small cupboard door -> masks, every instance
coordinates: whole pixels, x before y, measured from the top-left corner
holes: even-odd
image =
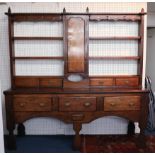
[[[88,47],[87,41],[88,35],[86,29],[87,31],[88,16],[73,15],[69,15],[64,17],[65,19],[65,23],[66,43],[66,50],[65,48],[66,54],[66,73],[87,73],[87,69],[88,70],[86,58],[87,58],[87,45]]]

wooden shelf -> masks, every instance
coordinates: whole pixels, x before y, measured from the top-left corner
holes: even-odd
[[[109,37],[89,37],[89,40],[138,40],[142,38],[139,36],[111,36]]]
[[[138,56],[99,56],[101,57],[97,56],[99,57],[95,56],[89,56],[89,59],[100,60],[110,60],[108,59],[113,60],[121,59],[130,60],[137,60],[141,58]]]
[[[63,37],[14,37],[11,39],[16,40],[63,40]]]
[[[65,58],[62,56],[63,57],[59,56],[53,56],[51,57],[13,57],[13,60],[41,60],[39,59],[45,60],[49,60],[53,59],[54,60],[55,59],[62,60]]]

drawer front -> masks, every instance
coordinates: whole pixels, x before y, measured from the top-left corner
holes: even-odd
[[[14,97],[14,111],[51,111],[51,105],[52,99],[49,97]]]
[[[28,78],[20,77],[16,77],[15,80],[15,86],[18,87],[39,87],[39,79],[37,78]]]
[[[97,78],[92,78],[94,79],[90,79],[90,85],[93,86],[110,86],[114,85],[114,81],[113,78],[105,78],[101,79]]]
[[[46,78],[42,78],[44,79],[40,79],[39,84],[40,82],[40,87],[62,87],[62,79],[58,79]]]
[[[139,84],[139,78],[137,77],[133,78],[116,78],[116,85],[119,86],[138,86]]]
[[[96,111],[96,97],[61,97],[59,101],[59,110],[62,111]]]
[[[118,97],[105,97],[104,100],[104,111],[119,111],[123,110],[121,111],[128,110],[140,110],[140,98],[141,100],[140,96],[122,96]]]

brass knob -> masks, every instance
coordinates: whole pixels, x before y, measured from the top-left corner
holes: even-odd
[[[130,82],[127,80],[124,82],[127,84]]]
[[[71,103],[67,102],[66,101],[65,106],[69,107],[67,106],[70,106],[70,104]]]
[[[26,103],[20,103],[20,105],[22,108],[25,104]]]
[[[117,104],[113,102],[109,104],[111,104],[111,106],[115,106]]]
[[[88,102],[87,102],[83,104],[85,105],[84,106],[88,107],[92,104]]]
[[[45,103],[41,103],[39,104],[41,107],[45,106]]]
[[[129,106],[133,106],[134,104],[135,103],[131,102],[130,101]]]

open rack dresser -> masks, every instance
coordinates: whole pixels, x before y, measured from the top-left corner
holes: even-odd
[[[24,127],[23,122],[31,118],[38,117],[53,117],[61,120],[67,123],[72,123],[75,134],[74,142],[73,144],[75,149],[79,149],[81,145],[81,138],[79,133],[83,123],[88,123],[98,118],[105,116],[118,116],[129,120],[130,127],[135,122],[139,122],[140,132],[138,139],[140,146],[145,146],[145,140],[144,131],[147,121],[149,97],[148,96],[148,91],[142,88],[143,66],[143,53],[144,31],[144,15],[146,14],[143,9],[138,13],[90,13],[88,7],[85,13],[67,13],[64,8],[63,13],[12,13],[10,8],[7,13],[8,18],[10,57],[11,83],[11,89],[4,92],[6,105],[7,128],[9,132],[8,141],[9,148],[15,148],[15,138],[14,133],[15,125],[18,124],[18,135],[24,134]]]

